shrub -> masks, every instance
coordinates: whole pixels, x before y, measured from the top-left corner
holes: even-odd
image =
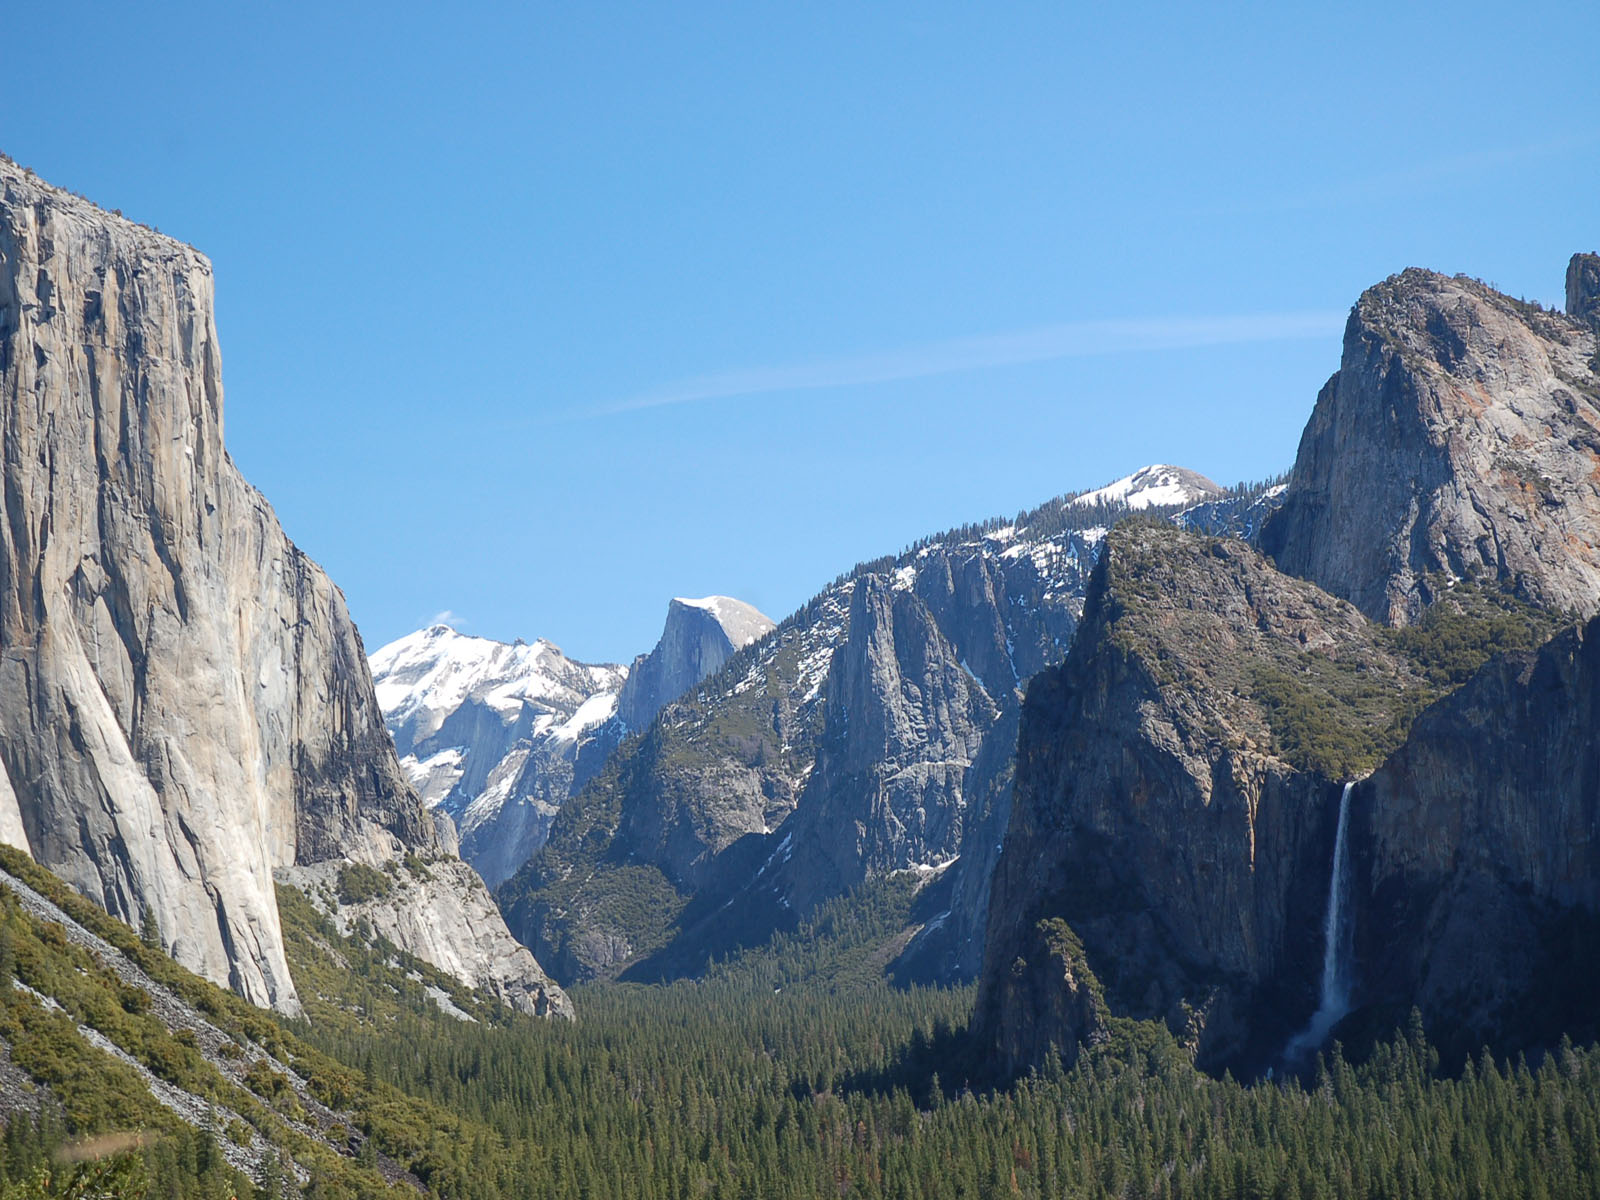
[[[382,872],[360,863],[349,863],[340,868],[337,884],[340,901],[345,904],[355,904],[387,896],[392,886],[390,878]]]

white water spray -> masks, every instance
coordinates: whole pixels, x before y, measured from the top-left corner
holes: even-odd
[[[1320,1003],[1307,1028],[1289,1042],[1284,1056],[1292,1063],[1319,1048],[1335,1024],[1349,1012],[1349,983],[1344,970],[1346,936],[1344,902],[1347,885],[1347,854],[1346,843],[1349,803],[1355,781],[1345,783],[1341,796],[1325,922],[1325,940]]]

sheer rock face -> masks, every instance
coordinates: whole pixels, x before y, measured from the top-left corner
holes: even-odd
[[[1113,528],[1093,580],[1078,636],[1065,663],[1036,677],[1023,707],[1010,821],[993,884],[975,1024],[1010,1070],[1041,1062],[1050,1045],[1069,1050],[1094,1031],[1045,1019],[1052,1010],[1071,1016],[1089,1011],[1077,997],[1038,1006],[1061,985],[1054,924],[1063,921],[1081,941],[1084,959],[1117,1014],[1166,1020],[1208,1065],[1264,1059],[1314,1007],[1323,908],[1340,782],[1297,770],[1275,754],[1267,713],[1253,696],[1252,663],[1293,670],[1311,655],[1346,663],[1380,686],[1400,690],[1416,682],[1408,667],[1384,650],[1361,613],[1310,584],[1283,576],[1245,544],[1146,525]]]
[[[1600,254],[1582,253],[1573,255],[1569,263],[1565,281],[1566,309],[1569,316],[1586,323],[1600,331]]]
[[[919,864],[940,865],[957,856],[962,841],[965,776],[1000,712],[976,674],[942,630],[926,602],[912,589],[896,590],[885,577],[870,574],[858,581],[852,596],[848,638],[834,657],[827,684],[826,729],[811,777],[789,826],[782,859],[770,873],[770,885],[785,906],[803,913],[878,874]],[[980,662],[1016,690],[991,590],[989,604],[961,610],[971,621],[951,621],[951,630],[982,654]],[[948,563],[943,571],[930,573],[938,600],[948,597]]]
[[[563,980],[627,969],[639,979],[697,973],[707,960],[793,925],[817,904],[873,877],[913,868],[927,881],[913,916],[920,928],[892,968],[897,978],[946,982],[973,978],[980,965],[991,878],[1011,803],[1011,769],[1023,685],[1032,675],[1062,660],[1073,635],[1105,523],[1135,507],[1220,530],[1252,529],[1277,500],[1273,491],[1226,494],[1190,471],[1153,466],[1087,495],[1060,498],[1014,520],[954,531],[849,573],[691,692],[668,705],[555,820],[549,846],[500,892],[511,926]],[[652,902],[607,905],[607,896],[648,888]]]
[[[242,479],[223,448],[220,359],[213,319],[211,266],[198,252],[43,184],[8,162],[0,162],[0,712],[0,832],[120,917],[136,925],[152,912],[168,950],[185,965],[259,1003],[294,1012],[298,1003],[285,960],[273,886],[273,868],[346,857],[376,863],[407,849],[437,850],[435,827],[402,775],[378,709],[362,646],[338,589],[285,537],[266,501]]]
[[[1006,775],[1021,680],[1061,657],[1071,637],[1100,530],[1047,525],[1035,530],[999,529],[950,535],[831,586],[771,635],[730,659],[720,672],[666,707],[556,819],[549,844],[501,893],[511,926],[563,980],[593,977],[637,961],[644,977],[697,972],[707,958],[792,923],[812,905],[873,874],[949,860],[964,844],[968,795],[990,795],[995,776]],[[600,891],[616,873],[648,871],[678,911],[663,910],[660,925],[647,928],[634,911],[607,910]],[[966,913],[947,913],[939,926],[963,947],[959,955],[940,945],[931,972],[942,978],[976,956]],[[969,881],[986,895],[986,873]],[[1005,741],[985,755],[990,733]]]
[[[1496,578],[1541,607],[1590,615],[1600,608],[1600,375],[1595,370],[1596,333],[1575,315],[1592,303],[1588,267],[1576,261],[1568,279],[1572,317],[1524,305],[1471,280],[1411,269],[1366,291],[1351,314],[1340,369],[1324,388],[1303,436],[1284,505],[1262,531],[1262,546],[1285,571],[1314,580],[1386,624],[1407,625],[1430,600],[1439,578]]]
[[[1355,1002],[1374,1007],[1390,1023],[1416,1003],[1451,1051],[1471,1054],[1488,1041],[1507,1048],[1549,1045],[1564,1032],[1592,1038],[1600,1012],[1595,1000],[1600,961],[1600,629],[1598,620],[1562,632],[1538,651],[1491,660],[1469,683],[1419,716],[1405,744],[1356,790],[1352,820],[1358,831],[1355,888]]]
[[[1453,1054],[1547,1046],[1564,1032],[1591,1038],[1600,1026],[1600,852],[1600,620],[1564,631],[1536,652],[1490,659],[1467,683],[1405,722],[1428,690],[1398,654],[1403,642],[1363,620],[1352,607],[1241,548],[1122,526],[1111,531],[1068,662],[1034,680],[1023,708],[1010,823],[993,883],[975,1026],[1011,1070],[1099,1035],[1104,1013],[1163,1018],[1206,1066],[1263,1069],[1315,1008],[1340,781],[1295,769],[1281,757],[1268,701],[1295,709],[1323,741],[1346,737],[1366,720],[1369,749],[1394,748],[1352,791],[1349,824],[1350,1006],[1339,1036],[1385,1036],[1417,1004],[1432,1035]],[[1282,507],[1259,536],[1279,566],[1307,576],[1384,624],[1407,625],[1455,577],[1501,584],[1549,611],[1591,613],[1600,605],[1600,396],[1593,368],[1596,338],[1586,324],[1509,300],[1472,281],[1409,271],[1364,294],[1347,329],[1343,366],[1319,397]],[[1083,966],[1104,984],[1104,1008],[1084,1004],[1083,973],[1059,952],[1061,922],[1081,939]],[[1582,255],[1569,272],[1569,308],[1587,313],[1589,265]],[[1331,661],[1355,667],[1347,682],[1318,693]]]
[[[776,627],[772,621],[752,606],[723,595],[697,599],[671,599],[661,639],[649,654],[636,657],[618,696],[617,715],[626,730],[643,730],[661,708],[718,670],[734,653],[758,640]]]

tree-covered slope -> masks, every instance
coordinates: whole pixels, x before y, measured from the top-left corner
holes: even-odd
[[[1112,1197],[1575,1196],[1600,1173],[1600,1051],[1562,1045],[1530,1066],[1481,1056],[1445,1075],[1418,1025],[1353,1067],[1336,1055],[1304,1081],[1251,1085],[1199,1075],[1162,1027],[1122,1020],[1068,1072],[1056,1068],[991,1091],[994,1064],[964,1033],[972,989],[892,989],[881,978],[906,922],[915,883],[903,875],[826,905],[791,937],[717,966],[702,980],[652,986],[598,984],[579,990],[580,1023],[540,1022],[465,995],[416,960],[341,938],[304,896],[282,894],[287,945],[307,1002],[307,1021],[272,1018],[186,973],[24,860],[7,860],[0,902],[1,958],[28,987],[60,995],[65,1012],[50,1012],[22,988],[2,1006],[0,1198],[178,1196],[219,1200],[251,1193],[226,1156],[259,1136],[284,1166],[255,1187],[254,1198],[432,1194],[463,1199],[670,1200],[703,1196],[801,1198]],[[199,1131],[159,1106],[138,1070],[91,1047],[79,1024],[111,1039],[159,1078],[174,1077],[208,1103]],[[107,968],[69,951],[82,936],[64,924],[22,911],[22,880],[117,949]],[[148,1010],[118,972],[125,960],[148,973]],[[192,1017],[168,1011],[168,992],[192,1005]],[[206,1053],[213,1043],[238,1046],[239,1059]],[[139,1137],[84,1138],[102,1130]]]
[[[105,1135],[138,1147],[139,1172],[167,1195],[228,1195],[253,1185],[268,1195],[302,1189],[325,1196],[362,1197],[427,1188],[446,1192],[468,1177],[484,1179],[476,1195],[494,1194],[488,1180],[504,1182],[512,1167],[497,1159],[473,1165],[462,1148],[490,1135],[446,1110],[362,1075],[359,1056],[342,1063],[303,1040],[311,1024],[272,1016],[187,971],[24,856],[0,846],[0,1113],[23,1160],[26,1148]],[[436,1029],[466,1019],[511,1022],[511,1010],[462,988],[454,979],[385,943],[341,938],[309,902],[291,890],[281,897],[291,961],[316,987],[305,998],[316,1027],[359,1026],[375,1041],[406,1018]]]

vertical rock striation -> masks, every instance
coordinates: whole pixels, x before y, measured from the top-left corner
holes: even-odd
[[[1338,779],[1287,761],[1259,670],[1297,680],[1301,702],[1314,711],[1333,703],[1346,680],[1401,695],[1419,682],[1358,611],[1308,583],[1283,576],[1244,544],[1147,524],[1113,528],[1096,570],[1079,633],[1066,662],[1034,679],[1023,708],[1010,822],[993,882],[975,1025],[1008,1070],[1040,1063],[1050,1044],[1067,1053],[1094,1031],[1042,1019],[1038,1000],[1068,985],[1057,978],[1068,963],[1072,996],[1050,1004],[1066,1016],[1085,1014],[1086,969],[1105,990],[1098,1012],[1165,1020],[1206,1065],[1267,1057],[1312,1006],[1321,948],[1314,940],[1327,882],[1326,869],[1340,790]],[[1369,733],[1386,728],[1394,713],[1376,705],[1357,719]],[[1063,952],[1063,922],[1081,949]]]
[[[785,833],[783,859],[770,874],[770,885],[786,907],[804,913],[875,875],[916,864],[943,865],[959,853],[963,826],[965,777],[984,739],[999,717],[997,706],[919,595],[911,589],[896,590],[883,576],[867,575],[857,582],[852,594],[848,637],[834,656],[826,688],[825,731],[809,781]],[[986,665],[1004,674],[1007,693],[1016,690],[1004,643],[991,591],[988,604],[975,608],[975,644],[1000,656]]]
[[[1413,1003],[1420,1007],[1436,1037],[1454,1054],[1471,1054],[1488,1041],[1506,1048],[1549,1046],[1565,1031],[1583,1039],[1600,1035],[1600,741],[1600,623],[1600,619],[1561,633],[1538,650],[1492,660],[1459,690],[1419,716],[1406,742],[1359,789],[1363,855],[1356,900],[1356,1002],[1375,1008],[1378,1026],[1393,1025]]]
[[[223,446],[221,378],[210,263],[192,249],[52,188],[5,160],[0,163],[0,714],[0,832],[127,922],[153,914],[167,948],[181,963],[263,1005],[296,1010],[274,895],[274,870],[344,858],[378,863],[408,850],[437,851],[435,827],[401,772],[378,709],[360,640],[337,587],[286,538],[266,501],[241,478]]]
[[[989,880],[1010,804],[1010,766],[1023,684],[1061,658],[1070,642],[1105,523],[1136,508],[1177,520],[1181,506],[1197,504],[1207,522],[1232,528],[1269,508],[1274,499],[1260,489],[1231,495],[1191,472],[1156,466],[1092,493],[1061,497],[1007,522],[997,520],[932,537],[903,553],[857,567],[695,689],[667,706],[555,820],[549,845],[500,891],[510,924],[564,980],[627,969],[640,979],[695,973],[717,956],[791,926],[817,905],[871,878],[907,868],[941,880],[918,901],[921,932],[895,970],[900,978],[969,979],[979,965]]]
[[[1104,1034],[1109,1017],[1162,1018],[1208,1068],[1264,1069],[1313,1013],[1344,780],[1359,779],[1349,794],[1346,886],[1339,892],[1353,953],[1333,971],[1349,1001],[1338,1037],[1386,1036],[1417,1004],[1432,1036],[1454,1054],[1547,1046],[1564,1032],[1592,1038],[1600,1028],[1600,763],[1594,734],[1600,715],[1600,621],[1562,628],[1565,615],[1600,609],[1600,388],[1592,317],[1600,263],[1579,255],[1568,270],[1568,316],[1509,299],[1474,281],[1409,270],[1364,293],[1347,326],[1341,369],[1320,394],[1280,509],[1263,524],[1258,541],[1293,578],[1241,546],[1126,525],[1111,530],[1068,661],[1033,681],[1022,714],[1011,817],[993,884],[975,1025],[1007,1068],[1019,1071]]]

